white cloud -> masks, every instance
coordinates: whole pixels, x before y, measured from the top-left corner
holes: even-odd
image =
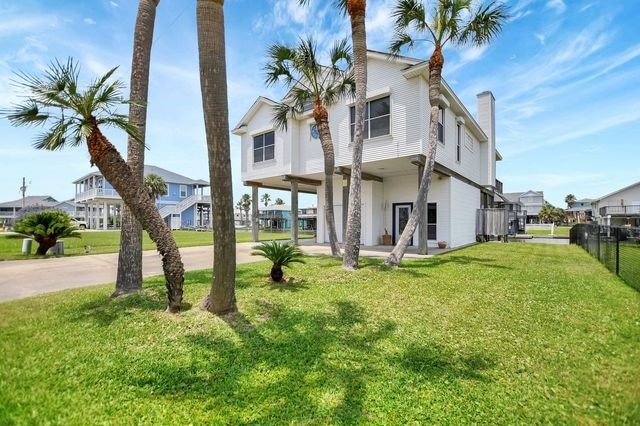
[[[4,16],[0,21],[0,36],[6,37],[7,36],[19,35],[25,33],[29,33],[38,30],[40,30],[44,27],[51,27],[57,25],[57,19],[55,16],[41,15],[23,16],[17,15],[10,15],[8,16]]]
[[[120,6],[119,5],[118,3],[114,1],[111,1],[109,2],[111,6],[116,7]]]
[[[540,44],[544,46],[545,45],[545,41],[546,37],[544,34],[535,33],[534,36],[540,43]]]
[[[95,25],[96,23],[96,21],[91,18],[88,17],[83,19],[83,22],[88,25]]]
[[[566,10],[566,6],[563,0],[550,0],[546,3],[545,8],[554,10],[558,13],[562,13]]]

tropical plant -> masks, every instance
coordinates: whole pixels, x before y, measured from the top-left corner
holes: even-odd
[[[282,101],[275,106],[273,122],[277,128],[286,130],[289,118],[296,118],[308,108],[310,102],[313,106],[312,114],[317,127],[323,152],[325,177],[324,182],[325,219],[329,236],[332,256],[340,256],[336,231],[333,197],[333,181],[335,162],[334,148],[331,135],[327,108],[345,96],[353,94],[354,86],[351,69],[351,51],[346,40],[335,42],[329,53],[330,62],[328,66],[321,65],[318,61],[315,43],[312,38],[301,39],[295,48],[278,43],[271,45],[268,50],[268,62],[265,68],[267,85],[271,86],[281,82],[289,91]]]
[[[575,195],[574,195],[570,193],[570,194],[567,195],[564,200],[567,205],[568,209],[571,205],[571,204],[577,200]]]
[[[282,267],[289,267],[291,263],[305,263],[304,258],[304,253],[294,244],[288,242],[282,243],[278,241],[271,241],[269,242],[265,242],[253,247],[253,251],[251,254],[265,257],[273,263],[270,274],[271,278],[274,282],[281,282],[283,279],[283,272]]]
[[[561,208],[555,207],[549,203],[546,203],[541,209],[538,214],[539,217],[542,222],[558,224],[566,220],[566,214],[565,210]]]
[[[411,48],[419,41],[426,41],[433,44],[433,51],[429,59],[429,86],[430,118],[428,146],[426,156],[426,162],[420,182],[415,206],[405,227],[393,250],[385,260],[387,266],[398,266],[423,214],[425,214],[428,193],[433,173],[437,144],[437,131],[442,72],[444,64],[443,48],[448,44],[461,46],[468,45],[481,46],[491,41],[499,32],[508,15],[508,9],[505,5],[492,2],[487,5],[473,0],[438,0],[430,11],[426,10],[422,0],[399,0],[392,14],[395,21],[395,32],[390,47],[392,53],[399,54],[403,47]],[[426,241],[421,241],[420,252],[426,254]],[[418,35],[427,37],[425,38],[413,38]]]
[[[210,181],[215,183],[211,188],[213,227],[213,236],[215,243],[212,284],[210,292],[203,302],[203,306],[212,313],[223,314],[237,311],[235,291],[236,249],[233,201],[229,135],[225,40],[224,35],[224,0],[198,0],[196,10],[201,91],[208,153]]]
[[[361,236],[361,202],[362,156],[364,137],[364,125],[366,101],[367,75],[367,51],[365,17],[366,13],[366,0],[335,0],[334,2],[338,9],[349,16],[350,20],[353,51],[353,78],[355,86],[355,104],[354,133],[352,143],[352,162],[349,191],[349,201],[347,213],[347,222],[344,242],[343,269],[352,270],[359,268],[358,262]],[[299,4],[307,4],[310,0],[299,0]]]
[[[245,224],[248,226],[249,211],[251,207],[252,201],[251,197],[250,195],[245,193],[242,197],[241,202],[242,207],[245,212]]]
[[[166,182],[161,176],[154,174],[148,174],[144,179],[143,183],[148,195],[154,202],[161,196],[167,195],[168,191]]]
[[[100,126],[113,126],[123,130],[140,143],[140,135],[136,126],[130,123],[126,117],[113,111],[118,104],[130,103],[121,97],[122,81],[109,81],[117,68],[113,69],[86,86],[79,83],[79,67],[70,59],[65,63],[53,62],[42,78],[24,73],[18,74],[17,85],[29,92],[24,102],[3,113],[15,126],[50,124],[50,128],[35,139],[34,147],[38,149],[59,150],[66,146],[77,146],[86,141],[92,164],[96,165],[102,174],[113,186],[155,243],[161,255],[167,290],[169,312],[177,312],[181,307],[184,277],[184,270],[179,251],[171,232],[163,221],[140,181],[136,179],[116,149],[101,132]]]
[[[284,205],[285,203],[283,199],[281,198],[276,198],[274,202],[275,205]]]
[[[127,163],[135,179],[142,184],[144,177],[144,145],[146,129],[147,106],[151,50],[152,45],[156,11],[159,0],[140,0],[138,7],[134,33],[134,37],[130,84],[130,99],[137,101],[129,107],[129,122],[138,128],[140,142],[129,136],[128,140]],[[118,259],[118,266],[115,290],[112,297],[137,291],[142,288],[142,226],[125,203],[122,214],[120,248]]]
[[[243,224],[244,222],[242,214],[244,209],[243,210],[242,200],[238,200],[235,205],[235,207],[238,211],[240,216],[240,220]]]
[[[39,245],[36,251],[36,255],[46,255],[47,251],[56,244],[57,240],[61,238],[78,238],[82,236],[77,230],[76,226],[71,222],[71,218],[66,213],[56,210],[47,210],[36,213],[29,214],[17,221],[14,227],[14,232],[33,238]]]
[[[264,193],[261,197],[260,199],[261,201],[264,205],[266,208],[268,205],[270,201],[271,203],[271,198],[269,194],[268,193]]]

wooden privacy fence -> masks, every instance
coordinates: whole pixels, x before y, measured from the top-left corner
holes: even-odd
[[[486,241],[496,239],[502,239],[506,242],[506,237],[508,233],[508,213],[505,209],[493,208],[487,208],[483,209],[478,209],[476,216],[476,237],[477,241]]]

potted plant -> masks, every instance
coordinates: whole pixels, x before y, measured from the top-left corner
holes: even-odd
[[[390,234],[388,232],[386,228],[385,227],[385,232],[382,236],[382,244],[385,245],[391,245],[392,243],[392,238]]]
[[[438,246],[439,249],[443,249],[447,247],[447,242],[445,241],[439,241],[437,242]]]

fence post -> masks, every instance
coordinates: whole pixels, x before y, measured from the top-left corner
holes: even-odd
[[[600,255],[600,226],[598,226],[597,229],[597,244],[596,248],[597,254],[597,258],[599,261],[601,260]]]
[[[619,275],[620,267],[620,248],[619,244],[620,234],[620,228],[615,227],[617,228],[614,228],[614,233],[616,240],[616,275]]]

